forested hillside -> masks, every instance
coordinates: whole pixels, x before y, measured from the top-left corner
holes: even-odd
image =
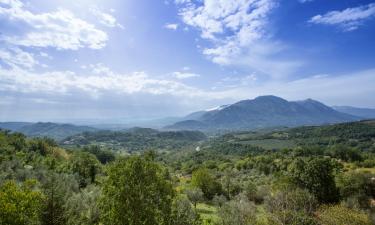
[[[18,133],[0,132],[0,224],[14,225],[33,224],[68,224],[75,225],[124,224],[241,225],[282,225],[287,224],[310,225],[345,225],[349,224],[368,225],[375,223],[374,199],[375,195],[375,144],[374,121],[364,121],[352,123],[313,127],[304,127],[259,133],[255,132],[239,132],[227,134],[203,141],[204,136],[193,133],[160,132],[152,129],[135,129],[128,131],[132,136],[120,136],[115,133],[100,138],[100,133],[92,133],[96,139],[108,142],[114,137],[114,141],[133,139],[138,141],[139,146],[145,145],[147,150],[152,144],[141,139],[153,136],[163,139],[190,141],[195,148],[182,148],[178,151],[156,148],[152,151],[143,151],[124,156],[121,152],[113,151],[107,146],[101,147],[91,142],[66,149],[58,145],[54,140],[46,138],[28,138]]]
[[[49,137],[57,140],[61,140],[69,136],[73,135],[87,131],[94,131],[98,129],[86,126],[78,126],[70,124],[63,124],[47,122],[48,123],[41,122],[35,123],[13,122],[4,122],[0,124],[0,128],[10,130],[16,132],[20,132],[28,136],[33,137]]]
[[[207,138],[205,134],[199,131],[160,131],[148,128],[132,128],[132,129],[121,131],[107,131],[107,130],[92,132],[86,132],[69,137],[63,140],[62,143],[67,146],[88,145],[98,145],[117,151],[128,152],[148,150],[175,150],[192,146],[199,141],[203,141]]]

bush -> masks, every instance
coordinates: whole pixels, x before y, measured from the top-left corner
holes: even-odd
[[[317,216],[321,225],[370,225],[372,224],[367,214],[362,212],[358,211],[339,205],[335,205],[331,206],[324,206],[318,210]]]

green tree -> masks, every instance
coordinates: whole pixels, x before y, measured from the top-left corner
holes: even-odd
[[[105,182],[102,192],[101,209],[102,207],[102,219],[105,224],[118,225],[166,225],[171,223],[171,208],[174,191],[170,179],[166,177],[165,170],[158,164],[149,159],[138,156],[132,156],[132,157],[120,159],[113,164],[109,166],[108,172],[108,178]]]
[[[219,210],[219,214],[221,218],[221,221],[223,225],[251,225],[256,224],[256,207],[254,203],[247,200],[247,197],[244,195],[239,195],[234,199],[223,205]]]
[[[66,211],[67,222],[65,223],[68,225],[95,225],[99,224],[100,218],[100,210],[97,204],[100,196],[100,191],[99,187],[93,186],[89,186],[77,193],[74,193],[67,201],[65,205]]]
[[[199,215],[192,208],[191,203],[188,199],[181,197],[177,197],[173,202],[172,209],[172,216],[173,220],[172,224],[175,225],[200,225],[201,221]]]
[[[315,158],[305,159],[297,158],[292,164],[289,169],[290,174],[293,182],[297,185],[303,189],[306,189],[314,195],[319,202],[324,203],[332,203],[338,201],[339,197],[339,192],[336,186],[335,181],[335,171],[339,168],[336,162],[330,159],[326,158]]]
[[[337,185],[340,191],[340,195],[341,197],[349,207],[359,207],[365,209],[370,209],[370,201],[375,194],[375,183],[370,179],[373,177],[370,173],[356,172],[351,171],[351,172],[341,174],[337,179]]]
[[[284,190],[280,190],[273,195],[267,197],[265,201],[265,205],[274,223],[284,225],[282,224],[305,225],[316,224],[313,214],[318,204],[313,195],[306,190],[296,189],[289,187]]]
[[[193,189],[188,189],[185,191],[188,198],[193,204],[194,205],[194,209],[196,209],[196,205],[198,202],[203,200],[204,199],[203,197],[203,193],[201,189],[199,188],[191,188]]]
[[[85,187],[90,183],[94,183],[95,181],[96,176],[99,172],[100,170],[100,163],[94,155],[87,152],[78,152],[74,154],[73,154],[70,165],[71,169],[72,172],[78,174],[79,176],[79,181],[80,187]]]
[[[204,195],[204,197],[210,200],[217,194],[221,194],[221,190],[222,190],[221,184],[217,182],[211,174],[208,169],[204,168],[200,168],[200,169],[195,170],[192,175],[192,179],[191,182],[193,186],[201,189]]]
[[[36,180],[27,180],[20,186],[15,183],[15,181],[6,181],[0,188],[0,225],[39,225],[40,223],[39,216],[41,211],[42,201],[44,197],[42,193],[33,189],[36,184]]]
[[[75,179],[71,176],[64,174],[49,173],[47,177],[42,185],[44,195],[45,195],[43,208],[41,216],[42,224],[45,225],[65,225],[67,219],[65,205],[67,199],[76,191],[78,191],[78,184]]]

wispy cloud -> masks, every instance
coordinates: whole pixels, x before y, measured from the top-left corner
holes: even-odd
[[[181,72],[174,72],[173,71],[172,76],[178,79],[185,79],[197,77],[200,77],[200,75],[195,73]]]
[[[10,47],[6,48],[0,48],[0,61],[12,68],[18,67],[22,67],[28,69],[33,69],[34,66],[39,64],[39,62],[35,59],[33,54],[31,53],[26,52],[17,47]]]
[[[213,45],[202,49],[202,53],[215,63],[222,65],[237,65],[246,66],[272,76],[278,77],[292,72],[302,63],[276,57],[275,55],[286,48],[284,45],[278,41],[273,39],[269,27],[268,29],[269,16],[273,10],[279,4],[274,0],[243,0],[223,1],[206,0],[200,1],[177,3],[180,8],[179,13],[184,23],[199,30],[201,38],[208,40]],[[277,70],[271,69],[276,67]]]
[[[108,27],[118,27],[122,29],[124,29],[124,26],[117,22],[117,19],[112,15],[108,13],[102,12],[98,7],[94,6],[93,6],[89,8],[89,10],[93,15],[97,17],[100,23]]]
[[[172,30],[177,30],[177,29],[179,25],[175,23],[168,23],[164,25],[164,28]]]
[[[80,48],[86,47],[94,49],[98,49],[103,48],[106,44],[108,37],[104,31],[97,29],[94,25],[76,17],[71,11],[63,9],[58,9],[57,11],[37,14],[27,10],[25,6],[21,1],[15,0],[2,1],[0,8],[1,23],[11,24],[15,27],[21,25],[24,29],[13,32],[10,30],[3,31],[1,40],[13,45],[33,47],[53,47],[59,49],[67,49],[76,50]]]
[[[106,92],[111,92],[115,94],[127,94],[146,93],[155,95],[168,94],[176,96],[191,96],[202,95],[202,91],[179,82],[165,79],[160,79],[152,78],[144,72],[136,72],[128,74],[117,73],[106,67],[101,64],[89,66],[91,71],[87,72],[88,75],[77,74],[71,71],[55,71],[40,73],[33,72],[17,67],[10,69],[0,69],[0,91],[15,91],[25,93],[47,93],[70,94],[76,91],[80,91],[92,96],[96,97]],[[180,79],[196,76],[195,74],[187,74],[179,73],[175,75]]]
[[[335,25],[341,27],[345,31],[352,31],[358,29],[362,25],[364,21],[373,18],[375,15],[375,3],[371,3],[367,5],[363,5],[356,7],[352,8],[348,8],[344,10],[340,11],[332,11],[322,15],[317,15],[313,17],[308,21],[311,23],[329,25]]]

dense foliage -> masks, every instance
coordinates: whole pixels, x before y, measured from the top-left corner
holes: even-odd
[[[248,132],[234,133],[212,138],[203,142],[200,138],[188,140],[192,148],[181,148],[171,151],[173,145],[161,150],[159,145],[155,145],[154,151],[143,151],[132,154],[124,154],[90,142],[83,146],[75,146],[65,149],[49,138],[28,138],[21,134],[0,131],[0,225],[30,224],[34,225],[61,224],[76,225],[123,224],[136,225],[140,224],[187,225],[211,224],[220,225],[275,225],[297,224],[314,225],[355,224],[364,225],[375,223],[375,213],[375,137],[373,130],[374,123],[369,121],[317,127],[306,127],[266,132]],[[132,131],[143,135],[145,142],[139,135],[135,140],[142,150],[153,147],[148,137],[153,136],[163,140],[187,140],[186,134],[154,132],[150,129]],[[293,147],[274,147],[270,149],[262,148],[262,141],[266,142],[270,139],[294,141]],[[132,142],[124,142],[130,146],[134,146]],[[109,142],[110,135],[103,138]]]

